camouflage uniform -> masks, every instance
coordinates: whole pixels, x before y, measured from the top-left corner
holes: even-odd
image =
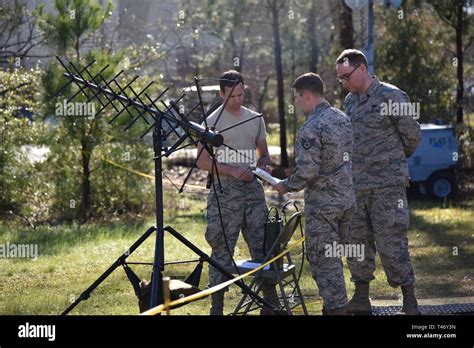
[[[263,189],[261,183],[255,179],[249,183],[228,177],[222,177],[222,183],[223,193],[220,193],[217,181],[216,184],[217,197],[221,209],[221,213],[228,244],[233,255],[240,229],[249,248],[251,256],[253,260],[263,260],[264,256],[262,252],[263,247],[264,225],[268,212]],[[210,190],[207,203],[208,204],[206,217],[207,219],[206,240],[212,249],[211,257],[231,272],[236,272],[228,251],[222,230],[216,197],[213,189]],[[209,265],[209,285],[214,286],[228,279],[213,267]]]
[[[388,105],[399,105],[410,102],[406,93],[392,85],[381,82],[375,77],[373,82],[365,93],[359,94],[348,93],[344,103],[345,111],[352,121],[354,132],[353,174],[357,205],[357,209],[353,217],[348,242],[365,245],[365,257],[363,261],[358,261],[354,258],[347,259],[352,276],[351,280],[357,282],[368,282],[374,279],[376,248],[378,251],[389,283],[392,287],[413,284],[415,280],[408,250],[407,232],[409,223],[409,213],[406,195],[406,187],[409,181],[406,157],[410,156],[415,150],[420,138],[419,124],[409,115],[387,115],[380,112]]]
[[[236,271],[231,259],[222,230],[222,225],[219,217],[218,202],[221,209],[221,214],[229,248],[233,254],[240,230],[249,248],[252,259],[259,260],[264,258],[263,251],[264,225],[268,212],[263,188],[260,182],[254,178],[251,182],[244,182],[233,177],[220,174],[223,193],[221,193],[217,178],[214,183],[217,193],[217,198],[212,186],[208,196],[206,217],[207,219],[206,240],[212,249],[211,257],[232,273]],[[257,142],[265,139],[266,133],[263,118],[255,118],[258,114],[247,108],[241,106],[241,116],[237,118],[224,110],[219,119],[220,108],[207,118],[207,124],[214,127],[216,131],[222,131],[240,122],[251,119],[252,120],[222,133],[224,137],[224,143],[237,151],[231,150],[231,154],[238,154],[242,151],[249,150],[255,151]],[[216,157],[221,163],[238,164],[243,164],[254,167],[253,158],[245,157],[240,161],[232,162],[230,158],[219,159],[218,151],[229,150],[223,146],[216,148]],[[209,266],[209,285],[214,286],[228,279],[213,267]]]
[[[351,217],[354,208],[355,200],[352,184],[351,160],[353,144],[352,125],[346,115],[340,111],[331,107],[328,101],[318,105],[308,117],[298,133],[296,144],[296,165],[295,172],[282,183],[288,191],[298,191],[305,188],[304,201],[306,247],[312,275],[316,282],[325,307],[330,310],[343,307],[348,303],[342,264],[340,257],[326,257],[325,252],[325,246],[335,243],[342,244],[347,236]]]

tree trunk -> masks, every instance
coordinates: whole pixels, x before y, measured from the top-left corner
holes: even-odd
[[[312,0],[311,4],[311,8],[308,14],[308,20],[309,26],[308,26],[310,46],[311,48],[311,53],[309,71],[312,72],[317,73],[317,67],[319,56],[317,41],[316,36],[316,0]]]
[[[258,106],[257,111],[259,111],[263,110],[266,96],[267,94],[268,84],[271,77],[272,76],[268,75],[263,83],[263,84],[259,91]]]
[[[296,140],[298,128],[297,115],[295,101],[294,94],[292,91],[291,96],[291,103],[293,108],[292,121],[293,122],[292,127],[292,132],[293,150],[292,155],[293,153],[293,158],[292,165],[293,165],[295,154],[294,148],[294,144]],[[296,68],[295,45],[295,40],[294,36],[292,36],[291,45],[291,66],[290,70],[291,74],[291,83],[295,82],[296,76]]]
[[[354,48],[354,43],[353,34],[354,32],[352,14],[352,9],[346,5],[344,0],[339,0],[339,40],[341,47],[345,49]]]
[[[239,59],[239,69],[238,71],[242,73],[243,71],[243,65],[245,54],[245,41],[240,48]]]
[[[81,57],[80,56],[80,38],[77,36],[76,38],[75,47],[74,47],[76,55],[77,63],[78,64],[80,64]]]
[[[281,158],[281,167],[288,167],[287,143],[286,134],[285,112],[284,93],[283,72],[282,61],[281,44],[279,28],[279,18],[278,0],[272,0],[271,3],[272,21],[274,40],[274,44],[275,64],[277,79],[277,86],[278,108],[280,127],[280,136]]]
[[[91,190],[90,177],[90,162],[91,154],[88,148],[86,139],[81,139],[81,144],[82,166],[83,171],[82,190],[81,218],[82,222],[86,222],[89,217],[90,208],[91,204],[90,199]]]
[[[459,125],[463,123],[464,84],[463,79],[463,41],[462,37],[463,31],[463,6],[465,1],[458,1],[457,8],[457,14],[456,29],[456,51],[458,63],[457,68],[457,75],[458,83],[456,100],[457,104],[457,112],[456,123]]]

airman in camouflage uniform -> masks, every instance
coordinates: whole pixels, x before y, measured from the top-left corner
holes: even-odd
[[[357,206],[352,222],[348,243],[361,244],[365,246],[365,256],[362,261],[351,258],[347,259],[356,290],[348,306],[348,312],[355,314],[367,314],[372,313],[369,298],[369,282],[374,279],[376,250],[378,251],[389,283],[392,287],[402,287],[404,302],[402,311],[408,314],[420,314],[414,292],[415,278],[409,255],[407,234],[409,223],[409,213],[406,194],[409,178],[406,158],[414,152],[420,139],[420,128],[414,117],[416,108],[411,104],[407,94],[396,87],[368,75],[366,57],[358,50],[345,50],[336,61],[338,78],[344,88],[350,92],[345,98],[344,107],[346,113],[352,121],[354,132],[354,150],[352,167]]]
[[[222,146],[216,149],[216,153],[217,165],[223,192],[220,192],[220,186],[212,166],[212,159],[207,151],[203,151],[197,162],[198,167],[214,174],[214,181],[207,199],[207,225],[205,237],[212,250],[211,257],[230,272],[235,273],[235,266],[232,259],[240,229],[249,248],[252,260],[263,260],[264,224],[267,218],[268,210],[262,185],[255,177],[251,170],[255,165],[265,170],[270,161],[266,139],[265,123],[261,117],[256,117],[256,113],[242,106],[244,95],[242,75],[235,71],[229,71],[222,74],[220,78],[221,95],[224,99],[232,91],[225,108],[221,114],[221,107],[207,118],[207,125],[222,133],[226,145],[232,148]],[[223,315],[224,291],[220,291],[211,295],[211,315]],[[262,287],[263,299],[279,308],[279,301],[274,284],[264,283]],[[209,286],[214,286],[228,280],[223,274],[213,267],[209,265]],[[227,150],[229,155],[235,155],[242,154],[243,163],[227,162],[225,156]],[[253,153],[260,158],[254,164],[248,155]],[[273,314],[272,309],[264,308],[260,314]],[[243,123],[237,127],[223,131],[238,123]],[[240,83],[232,90],[235,79]],[[201,143],[197,151],[202,149]]]
[[[353,144],[352,124],[345,114],[331,106],[324,98],[323,82],[317,74],[309,73],[297,78],[293,86],[296,104],[308,115],[298,133],[295,146],[296,169],[292,175],[274,187],[281,193],[305,189],[304,202],[306,247],[312,275],[316,282],[321,296],[324,301],[323,314],[333,314],[344,315],[347,302],[347,296],[342,262],[340,256],[333,254],[328,256],[327,249],[334,244],[343,244],[347,236],[355,203],[352,181],[351,160]]]

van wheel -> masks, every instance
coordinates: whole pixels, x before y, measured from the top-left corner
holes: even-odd
[[[448,172],[440,172],[433,174],[430,178],[427,183],[427,188],[431,196],[436,199],[453,198],[457,190],[457,186],[455,178],[452,173]]]

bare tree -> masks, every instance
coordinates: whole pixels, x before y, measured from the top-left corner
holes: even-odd
[[[37,18],[27,5],[27,1],[17,0],[13,1],[0,2],[0,65],[14,64],[18,66],[22,65],[22,61],[27,57],[34,58],[39,58],[48,57],[51,55],[33,55],[31,52],[32,49],[43,44],[45,40],[44,35],[36,30]]]
[[[342,48],[346,49],[354,47],[354,31],[352,15],[352,9],[346,5],[345,0],[339,0],[337,4],[337,8],[339,35],[339,43]]]
[[[309,38],[311,50],[310,63],[309,67],[309,71],[317,73],[317,67],[319,56],[319,51],[317,42],[316,37],[317,39],[316,24],[316,7],[317,5],[316,0],[312,0],[311,3],[310,11],[308,12],[308,16],[307,20],[308,24]]]
[[[454,2],[446,2],[432,1],[430,2],[441,19],[443,21],[455,30],[456,40],[456,52],[457,74],[457,78],[458,82],[456,98],[457,109],[456,116],[456,124],[463,124],[464,85],[463,66],[464,50],[472,43],[472,36],[466,47],[463,47],[463,34],[465,34],[469,28],[469,23],[473,17],[468,14],[467,8],[473,4],[473,0],[459,0]]]
[[[268,0],[267,5],[271,13],[274,42],[275,70],[276,68],[277,82],[278,109],[280,128],[281,167],[288,167],[289,165],[287,150],[286,125],[285,116],[284,86],[282,59],[282,50],[280,34],[279,14],[285,2],[280,0]]]

